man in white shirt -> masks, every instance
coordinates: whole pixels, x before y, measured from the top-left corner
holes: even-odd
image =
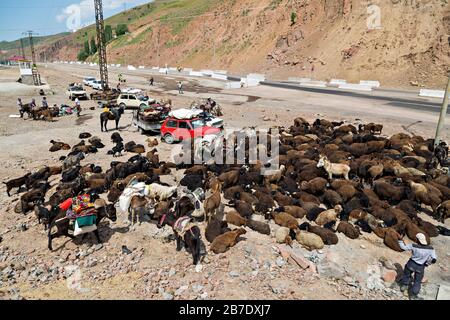
[[[420,244],[410,244],[406,245],[402,240],[398,241],[400,248],[405,251],[411,251],[412,255],[404,268],[404,272],[401,280],[400,281],[400,290],[404,292],[408,289],[412,275],[413,277],[413,284],[411,288],[410,295],[410,299],[417,299],[421,288],[421,283],[424,276],[425,267],[437,262],[437,257],[434,248],[428,245],[425,235],[423,233],[419,233],[415,236]]]

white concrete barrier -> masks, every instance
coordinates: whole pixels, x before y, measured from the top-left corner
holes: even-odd
[[[214,70],[214,73],[217,74],[221,74],[226,75],[227,74],[227,70]]]
[[[326,87],[326,82],[324,81],[316,81],[312,80],[310,81],[304,81],[300,82],[300,86],[318,87]]]
[[[420,91],[419,96],[428,97],[440,98],[444,98],[445,92],[444,90],[438,90],[424,89],[420,89]]]
[[[289,76],[288,81],[293,82],[307,82],[312,81],[311,78],[307,78],[295,77],[290,77]]]
[[[336,85],[345,84],[347,83],[346,80],[342,79],[331,79],[329,83],[329,85]]]
[[[191,76],[196,76],[200,77],[204,76],[203,72],[195,71],[190,71],[189,74]]]
[[[145,66],[139,66],[138,69],[145,69]]]
[[[365,85],[348,83],[346,84],[341,84],[337,87],[340,89],[354,90],[361,91],[372,91],[372,86],[368,85]]]
[[[116,67],[119,67],[117,68],[121,67],[121,64],[116,64]]]
[[[201,72],[206,76],[212,76],[213,73],[215,73],[211,70],[206,69],[203,69],[199,71]]]
[[[129,70],[136,70],[136,68],[132,65],[128,65],[127,68]]]
[[[228,79],[226,75],[222,74],[213,73],[212,76],[212,78],[217,79],[223,80],[227,80]]]
[[[251,73],[247,75],[247,79],[252,79],[261,81],[265,81],[265,75],[263,74]]]
[[[361,80],[359,84],[362,85],[364,85],[371,86],[372,88],[376,88],[380,87],[380,82],[378,81],[365,80]]]
[[[159,68],[159,73],[165,74],[168,73],[168,69],[164,68]]]
[[[233,82],[227,82],[225,85],[225,89],[236,89],[241,88],[241,82],[235,81]]]
[[[193,71],[193,68],[183,68],[183,72],[184,71],[188,72]]]

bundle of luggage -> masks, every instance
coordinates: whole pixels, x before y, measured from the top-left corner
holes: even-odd
[[[84,194],[73,198],[70,198],[60,204],[60,208],[66,211],[66,218],[70,219],[69,228],[69,235],[71,232],[75,236],[89,232],[95,231],[97,228],[96,224],[97,214],[94,204],[91,200],[89,194]]]
[[[64,104],[63,103],[59,109],[59,116],[70,115],[75,111],[69,106]]]

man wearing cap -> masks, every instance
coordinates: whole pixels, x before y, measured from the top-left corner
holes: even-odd
[[[401,280],[400,281],[400,290],[403,291],[407,290],[412,276],[414,276],[413,284],[410,293],[410,299],[417,299],[421,288],[421,283],[424,276],[425,267],[437,262],[437,257],[434,248],[428,245],[425,235],[419,232],[416,236],[418,244],[406,244],[401,240],[398,241],[400,248],[405,251],[412,251],[412,255],[404,268],[404,272]]]

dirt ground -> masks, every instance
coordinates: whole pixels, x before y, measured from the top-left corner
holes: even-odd
[[[46,234],[32,212],[25,216],[14,213],[13,208],[19,197],[13,190],[11,198],[6,195],[5,185],[0,185],[0,299],[207,299],[406,299],[388,277],[393,268],[400,272],[409,257],[409,253],[397,253],[384,246],[381,240],[374,235],[365,235],[356,240],[350,240],[338,233],[339,243],[311,253],[294,243],[293,248],[277,245],[273,237],[262,235],[248,229],[242,240],[225,254],[215,255],[209,252],[196,270],[187,251],[176,252],[170,229],[158,229],[151,222],[131,226],[126,214],[118,214],[117,222],[107,222],[99,228],[103,244],[98,245],[94,238],[87,237],[84,242],[62,238],[54,240],[54,252],[48,251]],[[210,96],[223,106],[225,127],[239,128],[251,125],[266,128],[272,125],[288,125],[299,115],[313,121],[316,117],[354,122],[358,119],[384,123],[384,134],[389,135],[418,120],[423,121],[412,128],[417,135],[432,136],[438,114],[387,106],[375,101],[343,97],[323,97],[319,94],[264,87],[229,90],[222,90],[220,83],[211,80],[185,79],[185,95],[178,95],[176,89],[176,77],[155,76],[156,87],[150,88],[146,83],[147,76],[126,76],[127,84],[148,90],[149,97],[171,98],[175,108],[188,107],[193,99]],[[106,147],[95,154],[89,154],[81,164],[92,163],[108,168],[113,158],[105,153],[112,147],[111,132],[99,132],[99,109],[88,110],[96,101],[82,101],[83,112],[79,120],[73,115],[58,118],[53,122],[37,121],[8,117],[17,113],[16,100],[19,95],[26,103],[33,97],[40,103],[40,97],[25,88],[0,94],[0,180],[5,181],[22,175],[43,165],[57,165],[59,156],[66,155],[66,151],[52,153],[48,151],[51,139],[63,141],[72,145],[79,142],[78,134],[88,132],[101,138]],[[50,104],[73,104],[65,95],[66,85],[73,81],[81,82],[81,77],[94,74],[90,69],[73,66],[49,65],[41,70],[43,78],[54,93],[47,96]],[[450,255],[448,238],[440,236],[432,240],[439,258],[438,263],[427,268],[423,296],[434,300],[440,285],[450,286]],[[120,123],[120,133],[126,142],[132,140],[145,145],[146,136],[139,133],[131,124],[131,112],[127,110]],[[310,262],[310,267],[305,270],[286,257],[283,252],[287,251]],[[168,159],[173,147],[162,142],[157,146],[161,160]],[[1,69],[0,77],[4,82],[14,78],[16,69]],[[165,176],[163,180],[175,185],[180,175],[174,172],[172,176]],[[111,82],[116,81],[118,72],[112,71],[110,76]],[[113,160],[125,161],[131,156],[125,153],[122,157]],[[132,252],[128,254],[121,249],[124,245]],[[448,128],[444,137],[449,140],[450,136]],[[432,221],[426,214],[421,214],[425,220]],[[271,223],[272,232],[277,226]]]

